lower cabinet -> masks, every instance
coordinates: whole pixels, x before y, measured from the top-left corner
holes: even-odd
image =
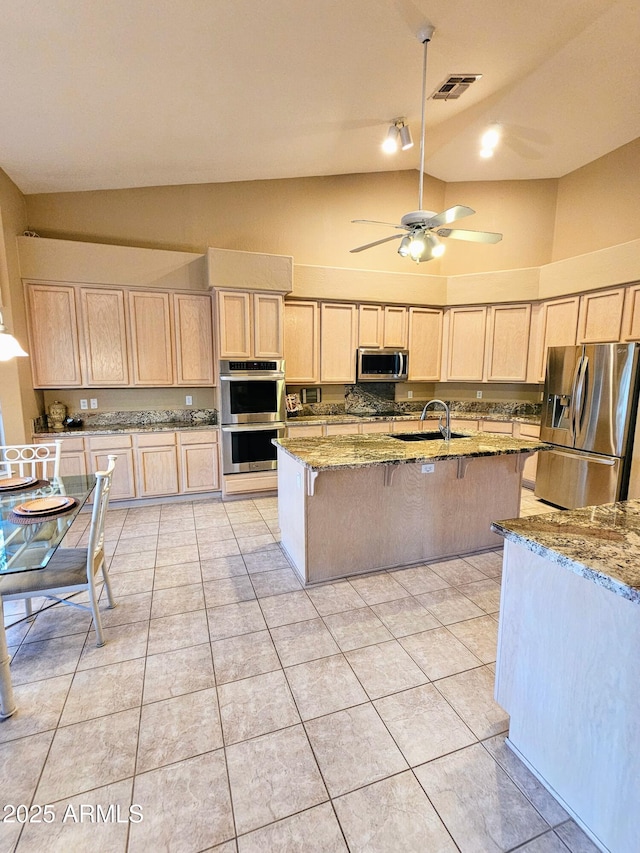
[[[220,475],[218,433],[217,429],[212,431],[184,432],[177,433],[180,453],[180,491],[184,493],[194,493],[206,491],[214,491],[220,489]]]
[[[88,470],[91,473],[108,468],[108,455],[117,455],[117,460],[113,475],[110,496],[111,501],[135,498],[136,494],[134,471],[132,436],[128,435],[109,435],[86,438]]]
[[[84,450],[84,439],[80,437],[66,439],[63,441],[60,464],[60,476],[73,476],[86,475],[87,471],[86,456]]]
[[[173,495],[178,493],[178,466],[176,440],[176,434],[173,432],[140,434],[135,437],[136,452],[135,456],[137,475],[137,493],[139,497],[149,497]]]

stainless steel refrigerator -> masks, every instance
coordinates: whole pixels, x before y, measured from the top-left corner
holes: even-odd
[[[541,439],[553,445],[553,449],[539,453],[535,491],[536,496],[557,506],[569,509],[626,499],[637,408],[638,386],[638,344],[599,344],[573,347],[551,347],[548,352],[541,425]]]

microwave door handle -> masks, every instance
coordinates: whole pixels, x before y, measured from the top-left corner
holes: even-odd
[[[401,361],[401,375],[407,375],[408,371],[408,357],[406,353],[400,355]]]
[[[396,365],[395,376],[398,377],[402,374],[402,367],[403,357],[401,353],[396,353],[395,359],[396,361]]]

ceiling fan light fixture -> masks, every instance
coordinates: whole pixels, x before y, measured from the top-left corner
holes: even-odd
[[[408,125],[403,123],[400,128],[400,141],[402,150],[407,150],[413,147],[413,141],[410,128]]]
[[[405,235],[402,239],[400,245],[398,249],[398,254],[403,257],[407,257],[410,253],[410,248],[412,240],[411,235]]]
[[[411,258],[417,262],[421,259],[427,247],[425,240],[425,236],[423,232],[418,232],[412,235],[409,247],[409,254]]]
[[[382,144],[382,148],[385,153],[392,154],[398,150],[399,131],[397,126],[394,122],[389,128],[385,139]]]

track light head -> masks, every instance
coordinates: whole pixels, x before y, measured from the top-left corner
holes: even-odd
[[[399,131],[396,124],[392,124],[389,128],[385,139],[382,145],[383,150],[387,153],[391,154],[397,152],[398,146]]]
[[[400,138],[401,146],[402,150],[406,150],[410,149],[413,145],[413,141],[409,125],[403,123],[400,128]]]

